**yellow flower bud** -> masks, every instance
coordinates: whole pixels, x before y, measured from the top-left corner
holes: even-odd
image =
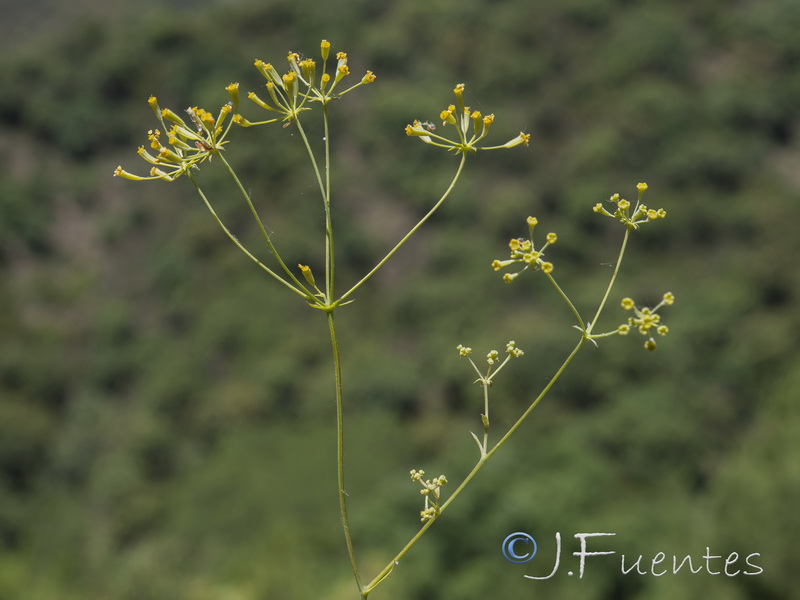
[[[232,83],[225,88],[231,98],[231,103],[235,110],[239,110],[239,83]]]
[[[252,122],[243,117],[242,115],[237,113],[237,114],[233,116],[232,120],[234,124],[244,127],[248,127],[252,126]]]
[[[156,97],[151,95],[148,99],[148,103],[158,118],[160,115],[160,110],[158,104],[157,98]]]
[[[303,76],[309,85],[313,86],[315,82],[316,68],[316,63],[311,59],[305,59],[299,63],[302,70]]]
[[[291,71],[282,76],[283,86],[286,91],[291,97],[295,97],[299,91],[297,83],[297,78],[296,74],[292,71]]]
[[[349,68],[345,62],[347,61],[340,61],[340,63],[337,67],[337,70],[335,76],[334,83],[338,82],[344,77],[350,74]]]
[[[160,112],[162,117],[186,128],[186,124],[183,119],[176,114],[170,109],[162,109]]]
[[[158,154],[158,159],[161,161],[167,161],[171,162],[178,163],[182,162],[182,157],[177,154],[173,151],[166,147],[162,147]]]
[[[501,147],[507,148],[511,148],[523,144],[526,146],[528,146],[531,135],[521,132],[516,138],[515,138],[506,143]]]
[[[298,264],[299,269],[300,269],[302,274],[306,280],[311,286],[316,287],[315,280],[312,272],[309,266]]]

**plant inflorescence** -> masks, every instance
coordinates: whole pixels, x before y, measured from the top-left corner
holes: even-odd
[[[336,403],[338,497],[345,545],[361,600],[365,600],[459,495],[491,457],[506,443],[558,380],[587,341],[596,345],[600,339],[637,330],[646,337],[645,349],[655,350],[654,332],[661,337],[669,332],[658,310],[675,302],[669,291],[655,307],[637,306],[631,298],[621,299],[621,307],[633,315],[615,328],[600,333],[595,330],[618,274],[631,233],[642,226],[665,217],[666,211],[647,207],[641,200],[648,185],[639,183],[634,204],[614,194],[606,204],[596,203],[594,212],[618,220],[624,231],[615,267],[591,319],[585,319],[555,279],[555,265],[547,255],[559,239],[553,231],[536,240],[533,235],[539,219],[527,217],[528,237],[510,239],[508,258],[492,260],[491,269],[504,272],[501,280],[510,284],[526,272],[542,274],[568,306],[575,319],[575,328],[579,332],[576,344],[553,376],[508,430],[490,444],[490,391],[495,379],[511,359],[521,358],[525,354],[512,340],[507,343],[504,352],[488,351],[483,368],[473,361],[471,348],[458,344],[458,354],[470,362],[483,392],[482,432],[472,433],[480,454],[472,470],[445,499],[443,490],[448,481],[444,475],[426,480],[424,470],[411,469],[411,480],[420,484],[423,498],[420,529],[371,581],[362,579],[350,531],[344,469],[344,423],[341,360],[334,314],[351,301],[357,292],[445,202],[461,177],[467,158],[482,151],[508,149],[528,144],[531,136],[523,131],[503,144],[485,145],[496,116],[471,109],[464,102],[464,84],[457,84],[453,90],[456,103],[447,105],[438,116],[438,122],[415,120],[405,128],[405,133],[429,145],[455,153],[460,159],[449,185],[424,216],[368,271],[343,293],[335,286],[336,250],[332,209],[330,103],[377,79],[370,70],[353,84],[346,53],[340,52],[331,57],[331,44],[323,39],[320,46],[320,62],[290,52],[287,58],[288,68],[282,74],[271,64],[257,59],[253,65],[266,81],[260,91],[246,93],[247,100],[267,114],[263,120],[246,118],[242,112],[239,83],[226,85],[228,100],[215,113],[195,106],[183,110],[185,117],[160,105],[154,96],[147,100],[159,124],[147,132],[147,145],[139,148],[138,153],[151,167],[147,175],[135,175],[117,166],[114,175],[135,181],[156,180],[171,182],[186,176],[225,235],[262,270],[315,309],[325,312],[334,368],[333,385]],[[299,134],[311,164],[324,209],[324,276],[317,278],[308,265],[300,264],[295,269],[287,265],[273,242],[265,220],[224,154],[233,126],[249,128],[275,123],[294,128]],[[255,221],[270,252],[272,264],[263,263],[228,229],[194,175],[200,167],[217,158]],[[320,154],[311,147],[303,122],[316,107],[320,110],[324,132],[324,148]]]

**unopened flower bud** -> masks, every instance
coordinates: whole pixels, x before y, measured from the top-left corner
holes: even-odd
[[[158,118],[160,115],[160,110],[158,104],[157,98],[156,97],[151,95],[148,100],[148,103],[155,114]]]
[[[519,274],[520,273],[507,273],[503,275],[503,281],[510,284]]]
[[[163,118],[173,122],[186,128],[186,122],[179,116],[171,110],[167,108],[160,110],[160,114]]]
[[[528,147],[531,135],[521,132],[516,138],[515,138],[506,143],[501,147],[507,148],[511,148],[523,144]]]
[[[298,264],[299,269],[300,269],[302,274],[306,280],[312,287],[316,287],[315,280],[312,272],[309,266]]]
[[[240,100],[239,91],[239,83],[231,83],[226,87],[226,91],[229,93],[234,110],[238,111],[239,104]]]

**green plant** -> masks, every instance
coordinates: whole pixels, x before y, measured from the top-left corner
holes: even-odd
[[[342,294],[336,286],[335,231],[332,214],[330,102],[376,79],[370,70],[355,84],[345,87],[350,74],[346,53],[339,52],[329,73],[330,44],[323,40],[320,47],[322,60],[320,69],[315,61],[292,52],[288,56],[289,71],[281,75],[273,66],[258,59],[254,64],[266,80],[267,100],[250,91],[247,98],[268,113],[268,119],[251,121],[240,112],[239,84],[231,83],[226,89],[231,99],[215,115],[199,107],[186,108],[187,119],[160,105],[154,96],[148,100],[161,126],[147,133],[151,151],[140,146],[139,155],[153,166],[148,176],[137,176],[117,167],[115,175],[136,181],[151,180],[174,181],[186,175],[223,232],[241,251],[278,282],[312,307],[325,313],[333,360],[336,409],[338,498],[346,548],[361,599],[365,600],[459,495],[491,457],[507,442],[565,371],[584,344],[615,335],[627,335],[634,327],[644,336],[669,332],[660,320],[659,309],[674,302],[672,294],[667,292],[656,307],[637,307],[631,298],[622,299],[621,306],[635,314],[617,327],[597,334],[594,329],[607,303],[623,259],[631,232],[650,222],[665,217],[664,209],[650,209],[641,202],[647,184],[638,184],[638,197],[634,205],[614,194],[607,209],[599,202],[593,211],[619,221],[625,230],[613,273],[591,320],[585,320],[553,276],[554,263],[544,260],[545,252],[558,241],[555,233],[547,233],[545,242],[537,246],[533,235],[539,220],[530,216],[527,220],[529,237],[509,240],[510,257],[491,262],[496,272],[514,266],[520,270],[505,273],[502,280],[509,284],[525,271],[541,272],[574,314],[578,335],[578,342],[551,379],[509,429],[494,444],[490,444],[489,392],[495,378],[511,359],[524,356],[513,340],[507,343],[505,360],[496,349],[487,353],[487,368],[482,370],[472,361],[470,348],[458,345],[459,354],[471,362],[483,391],[482,436],[472,433],[480,453],[473,469],[445,500],[442,491],[448,481],[444,475],[424,480],[425,471],[412,469],[410,478],[421,485],[425,503],[420,514],[422,526],[409,541],[368,583],[361,576],[349,526],[344,464],[344,427],[341,361],[335,318],[336,311],[353,301],[355,294],[445,202],[459,181],[468,157],[484,150],[506,149],[528,144],[530,136],[523,132],[502,145],[481,146],[494,121],[494,115],[484,115],[464,105],[464,84],[458,84],[454,90],[456,101],[440,113],[441,128],[430,122],[415,121],[406,127],[405,133],[435,147],[444,148],[460,156],[459,164],[447,188],[424,216],[372,268]],[[280,122],[298,132],[311,163],[324,208],[324,279],[318,282],[310,266],[299,264],[296,272],[285,263],[249,193],[226,158],[224,152],[232,126],[251,127]],[[269,265],[261,261],[233,234],[220,217],[195,176],[200,165],[217,158],[255,220],[275,264]],[[304,127],[305,113],[317,105],[321,108],[324,139],[321,155],[312,145]],[[655,340],[649,336],[644,348],[655,350]],[[441,135],[454,130],[456,135]]]

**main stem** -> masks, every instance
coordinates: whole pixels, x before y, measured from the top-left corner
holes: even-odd
[[[323,105],[324,139],[325,151],[325,187],[324,194],[326,223],[325,221],[326,237],[326,290],[328,302],[332,302],[334,297],[334,285],[335,259],[331,210],[331,175],[330,152],[330,137],[328,108],[328,104],[326,101]]]
[[[347,551],[357,586],[361,591],[361,583],[351,535],[347,510],[344,474],[344,441],[343,402],[341,368],[341,364],[333,313],[333,308],[327,314],[334,361],[336,400],[337,437],[337,476],[340,513]]]
[[[362,590],[362,586],[350,530],[347,508],[347,497],[344,473],[344,426],[341,363],[334,318],[335,306],[330,306],[326,310],[334,361],[335,383],[337,447],[337,482],[340,514],[347,551],[353,573],[358,589]],[[326,300],[329,304],[333,300],[334,286],[334,271],[335,265],[333,232],[331,211],[330,154],[329,126],[327,102],[323,106],[324,119],[325,173],[324,182],[320,174],[316,160],[306,135],[299,121],[297,125],[309,154],[321,191],[325,212],[325,255],[325,288]]]
[[[323,201],[325,217],[325,302],[329,304],[333,301],[334,275],[334,249],[331,210],[330,165],[330,147],[328,119],[327,102],[323,106],[323,111],[325,154],[325,176],[323,180],[314,152],[299,118],[295,122],[311,161]]]

